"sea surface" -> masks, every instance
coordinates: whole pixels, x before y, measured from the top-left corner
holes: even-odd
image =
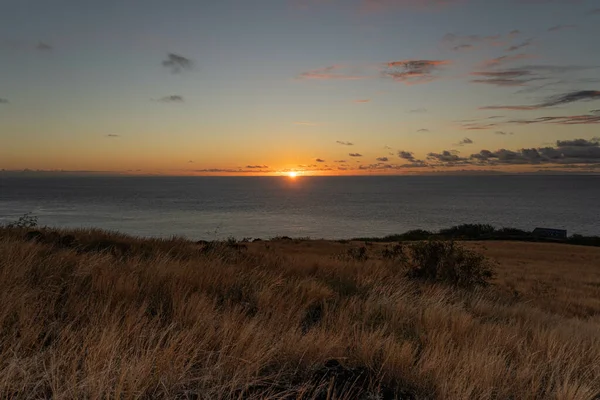
[[[463,223],[488,223],[498,227],[513,227],[530,230],[539,227],[567,229],[569,234],[600,235],[600,176],[570,175],[550,176],[524,175],[506,176],[489,176],[299,177],[295,179],[284,177],[0,177],[0,224],[14,220],[25,213],[37,216],[40,224],[57,227],[96,227],[142,236],[156,237],[183,236],[193,239],[212,239],[230,237],[269,238],[279,236],[337,239],[367,236],[382,236],[417,229],[435,230]]]

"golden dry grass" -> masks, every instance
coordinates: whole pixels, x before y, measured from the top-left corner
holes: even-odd
[[[317,241],[277,241],[250,243],[247,250],[223,246],[212,252],[203,252],[200,245],[182,240],[143,240],[97,231],[74,231],[81,250],[23,241],[23,230],[0,230],[0,398],[115,399],[152,398],[245,399],[374,399],[395,398],[440,399],[600,399],[600,249],[565,245],[506,242],[466,243],[496,261],[498,276],[491,287],[468,292],[442,286],[409,282],[397,264],[380,258],[381,244],[367,247],[371,259],[360,263],[335,256],[358,244]],[[125,244],[115,251],[99,251],[98,241],[116,241]]]

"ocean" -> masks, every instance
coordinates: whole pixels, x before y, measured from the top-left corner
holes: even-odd
[[[393,176],[335,177],[170,177],[0,177],[0,224],[14,220],[26,213],[36,216],[40,225],[56,227],[96,227],[140,236],[155,237],[183,236],[194,240],[233,237],[269,238],[279,236],[337,239],[394,234],[413,229],[435,230],[463,223],[488,223],[498,227],[512,227],[530,230],[539,227],[567,229],[569,234],[600,235],[600,176],[586,175],[497,175],[491,176]]]

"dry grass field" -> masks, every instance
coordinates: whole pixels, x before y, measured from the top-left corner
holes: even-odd
[[[141,399],[152,398],[187,399],[529,399],[585,400],[600,399],[600,248],[555,244],[491,241],[462,244],[484,255],[494,264],[496,275],[488,287],[468,289],[410,280],[401,262],[381,257],[387,245],[381,243],[275,240],[241,244],[198,244],[181,239],[163,240],[139,239],[98,231],[69,231],[24,240],[25,230],[0,228],[0,398],[31,399]],[[348,249],[364,247],[366,259],[348,258]]]

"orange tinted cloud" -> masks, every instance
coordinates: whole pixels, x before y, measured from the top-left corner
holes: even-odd
[[[355,75],[343,73],[343,69],[347,68],[347,66],[341,65],[334,65],[322,68],[308,71],[301,73],[298,77],[298,79],[328,80],[358,80],[368,78],[367,76]]]
[[[485,60],[480,64],[480,67],[485,68],[493,67],[505,64],[511,62],[520,60],[525,59],[533,58],[533,56],[528,54],[521,53],[516,55],[507,55],[491,59]]]

